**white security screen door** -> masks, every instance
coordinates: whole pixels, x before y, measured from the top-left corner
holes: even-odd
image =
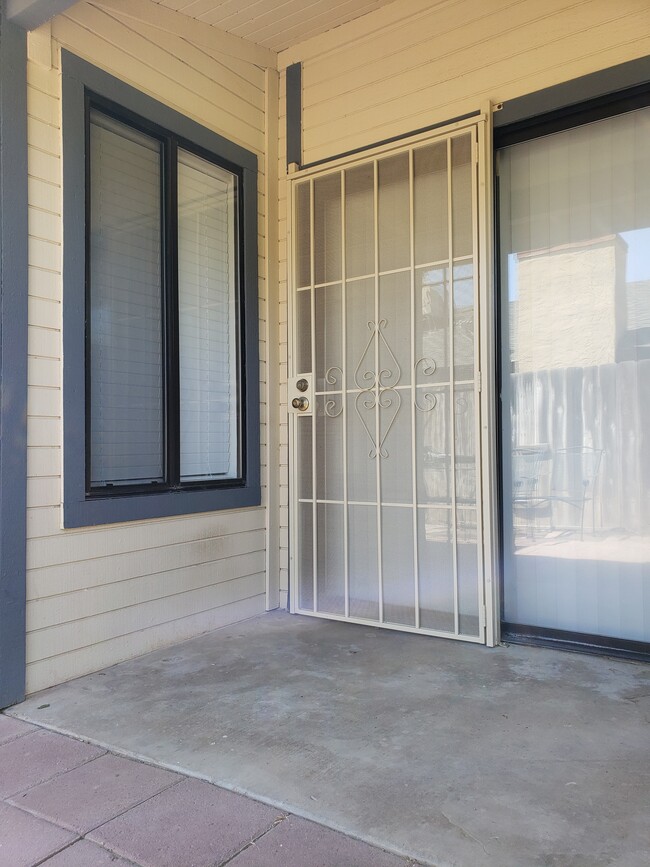
[[[474,125],[296,179],[292,184],[293,334],[289,401],[291,414],[292,564],[291,611],[484,642],[478,350],[478,276],[477,129]]]

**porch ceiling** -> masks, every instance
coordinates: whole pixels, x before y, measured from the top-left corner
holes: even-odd
[[[158,5],[177,11],[278,52],[298,42],[325,32],[387,5],[397,0],[189,0],[157,0]]]

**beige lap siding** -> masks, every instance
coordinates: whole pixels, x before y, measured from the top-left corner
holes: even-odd
[[[265,507],[77,530],[61,530],[61,366],[62,238],[60,47],[67,49],[233,141],[259,154],[260,337],[262,414],[262,482],[265,486],[266,316],[264,243],[265,237],[265,72],[245,61],[224,56],[135,21],[124,22],[88,4],[78,4],[52,22],[53,69],[28,62],[29,209],[29,320],[27,618],[27,690],[31,692],[264,611],[265,605]]]
[[[646,0],[585,0],[576,3],[565,0],[451,0],[434,3],[429,0],[400,0],[328,33],[305,41],[279,54],[281,69],[299,60],[303,65],[303,127],[304,163],[315,161],[479,109],[486,100],[498,103],[602,69],[650,54],[650,8]],[[280,282],[281,358],[287,359],[287,264],[286,247],[287,205],[284,79],[280,87]],[[282,590],[287,591],[288,511],[283,507],[281,534]],[[280,473],[286,485],[287,428],[283,425]],[[286,396],[286,363],[281,369]]]

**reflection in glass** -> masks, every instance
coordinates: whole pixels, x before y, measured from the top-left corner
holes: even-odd
[[[650,109],[643,109],[503,149],[501,153],[500,184],[504,410],[505,570],[505,619],[513,623],[641,641],[650,640],[650,450],[647,442],[650,416]]]
[[[415,273],[415,354],[417,359],[422,358],[428,362],[430,370],[429,379],[433,382],[449,382],[450,339],[448,269],[444,267],[418,269]]]

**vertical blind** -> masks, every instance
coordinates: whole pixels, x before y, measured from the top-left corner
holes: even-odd
[[[90,427],[90,479],[93,486],[137,484],[164,480],[164,459],[161,264],[161,143],[97,112],[90,113],[90,368],[91,386]]]
[[[233,174],[193,154],[179,149],[178,164],[178,219],[180,398],[180,468],[182,482],[236,477],[238,473],[236,330],[236,214],[237,179]]]
[[[650,640],[650,346],[650,109],[645,108],[505,148],[500,153],[500,229],[503,284],[504,400],[505,617],[511,623],[638,641]]]

